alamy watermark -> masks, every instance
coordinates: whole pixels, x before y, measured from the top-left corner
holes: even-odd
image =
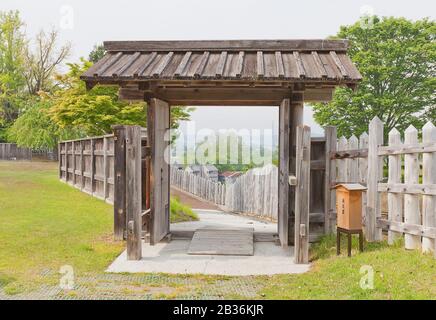
[[[273,163],[274,154],[278,148],[276,138],[271,129],[223,129],[216,131],[207,128],[196,131],[195,126],[195,122],[189,122],[186,126],[186,130],[183,132],[171,129],[166,131],[165,136],[165,141],[171,142],[165,155],[165,162],[172,164],[181,164],[185,165],[198,164],[234,164],[251,165],[259,167]]]
[[[64,265],[60,268],[59,273],[62,275],[59,282],[59,287],[62,289],[66,290],[70,290],[74,289],[75,281],[74,270],[72,266],[70,265]]]
[[[60,7],[59,12],[60,16],[59,25],[60,29],[65,30],[70,30],[74,29],[74,10],[72,6],[70,5],[64,5]]]
[[[369,5],[365,5],[360,7],[360,25],[362,29],[370,29],[373,27],[375,19],[375,11],[373,7]]]
[[[363,275],[360,279],[359,284],[361,289],[366,290],[370,290],[374,289],[374,270],[372,266],[368,265],[364,265],[360,267],[359,273]]]

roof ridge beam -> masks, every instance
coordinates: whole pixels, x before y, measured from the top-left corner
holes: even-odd
[[[287,51],[340,51],[346,51],[348,48],[348,40],[314,39],[280,39],[278,40],[202,40],[198,41],[194,40],[182,41],[105,41],[104,46],[107,51],[121,51],[125,52],[130,51],[221,51]]]

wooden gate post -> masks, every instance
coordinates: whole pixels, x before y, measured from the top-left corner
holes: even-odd
[[[170,230],[169,197],[170,190],[169,185],[169,140],[166,135],[170,126],[170,107],[168,103],[162,100],[153,97],[149,102],[147,110],[147,137],[151,152],[150,171],[150,242],[152,246],[160,241],[169,234]]]
[[[126,202],[125,195],[126,191],[125,176],[126,164],[125,160],[126,155],[125,148],[125,127],[121,125],[111,127],[114,131],[114,205],[114,240],[123,240],[124,238],[126,227]]]
[[[336,194],[335,190],[332,190],[333,185],[336,180],[336,160],[331,159],[332,152],[336,152],[337,142],[337,131],[335,126],[325,126],[326,148],[326,157],[325,180],[325,207],[324,226],[326,234],[333,232],[335,228],[336,214],[335,215],[336,207]]]
[[[288,182],[290,171],[289,172],[291,153],[290,142],[291,112],[290,99],[284,99],[279,108],[279,160],[278,183],[278,232],[281,245],[285,247],[288,246],[289,240],[288,231],[289,207],[289,186]]]
[[[127,260],[140,260],[142,256],[142,244],[141,235],[142,231],[141,202],[142,202],[141,195],[141,126],[128,126],[125,131],[126,137],[126,197],[127,241]]]
[[[310,161],[311,135],[310,127],[306,126],[298,126],[297,129],[296,164],[297,180],[297,184],[295,202],[295,249],[294,253],[295,257],[295,263],[301,264],[305,264],[309,262],[309,213],[310,191]]]
[[[381,157],[378,156],[378,147],[383,145],[383,122],[376,116],[371,121],[369,125],[368,163],[367,195],[367,207],[364,221],[365,223],[365,234],[367,241],[371,242],[376,241],[381,241],[382,237],[382,229],[377,226],[377,218],[381,218],[381,202],[378,190],[378,185],[383,175],[383,163]]]

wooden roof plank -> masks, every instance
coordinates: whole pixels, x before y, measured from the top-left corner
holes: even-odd
[[[294,51],[293,54],[295,58],[297,69],[297,73],[298,73],[300,78],[305,78],[306,76],[306,74],[304,66],[299,52],[298,51]]]
[[[337,55],[335,51],[330,51],[330,55],[332,58],[336,66],[339,70],[341,74],[344,78],[349,78],[349,75],[347,71]]]
[[[276,65],[277,73],[279,77],[280,78],[284,78],[285,75],[283,62],[282,55],[280,51],[276,51],[275,53]]]
[[[102,75],[112,66],[120,59],[123,53],[122,52],[118,52],[118,53],[114,55],[104,63],[103,64],[94,74],[95,77],[101,76]]]
[[[235,77],[240,78],[242,74],[244,59],[244,55],[245,55],[244,51],[240,51],[238,55],[238,58],[235,71],[234,74]]]
[[[159,77],[169,63],[174,53],[175,52],[171,51],[166,55],[165,55],[163,59],[161,61],[158,66],[153,73],[153,77]]]
[[[192,51],[187,51],[182,59],[182,60],[178,66],[174,74],[175,77],[179,77],[183,73],[190,58],[192,53]]]
[[[113,77],[117,77],[121,75],[129,68],[134,64],[141,54],[140,52],[135,52],[129,59],[127,63],[117,70],[112,74]]]
[[[218,63],[216,67],[216,77],[218,78],[222,77],[227,58],[227,51],[223,51],[222,53],[221,51],[220,57]]]
[[[144,42],[144,47],[149,49],[158,46],[158,50],[148,51],[143,49],[132,52],[133,45],[139,43],[121,42],[117,44],[120,49],[126,48],[119,51],[110,51],[104,57],[80,77],[92,85],[97,83],[108,84],[123,84],[118,81],[133,81],[162,80],[177,81],[177,79],[195,79],[196,83],[200,81],[211,81],[223,79],[234,81],[244,81],[244,84],[253,85],[250,81],[258,81],[266,84],[271,81],[298,81],[308,83],[314,83],[318,88],[322,85],[335,85],[340,84],[354,86],[362,77],[344,50],[326,50],[329,46],[334,48],[333,42],[301,41],[294,42],[290,41],[227,41],[162,42]],[[164,44],[175,44],[176,49],[163,51]],[[194,44],[196,49],[188,50],[181,49],[188,44]],[[285,48],[289,44],[296,46],[297,50],[290,50],[289,46]],[[200,48],[216,45],[209,51]],[[256,51],[256,45],[265,45]],[[310,46],[314,48],[309,50],[301,50]],[[224,45],[229,45],[231,50],[219,48],[228,48]],[[131,46],[123,47],[127,43]],[[279,47],[284,49],[270,49]]]
[[[201,75],[202,75],[209,58],[209,52],[207,51],[205,51],[202,56],[201,61],[196,70],[194,73],[194,77],[197,78],[201,77]]]
[[[259,78],[263,78],[265,73],[264,66],[263,52],[262,51],[258,51],[257,54],[257,77]]]
[[[136,77],[141,76],[148,66],[153,62],[157,55],[157,52],[152,52],[148,58],[148,59],[143,65],[138,67],[138,68],[134,73],[133,71],[133,75],[136,79]]]
[[[317,66],[318,71],[321,76],[321,78],[327,78],[327,73],[325,69],[324,65],[321,60],[318,54],[318,52],[314,51],[312,51],[312,56],[316,66]]]

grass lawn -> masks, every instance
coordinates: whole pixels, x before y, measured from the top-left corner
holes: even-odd
[[[2,292],[8,296],[31,294],[45,286],[56,287],[59,282],[59,268],[64,265],[73,266],[80,289],[57,293],[49,298],[121,297],[126,298],[215,298],[307,299],[436,299],[436,260],[430,255],[424,255],[417,251],[405,251],[401,244],[390,247],[384,242],[375,244],[366,244],[364,253],[353,252],[353,258],[348,258],[344,255],[335,257],[334,237],[330,236],[312,248],[313,265],[310,272],[300,275],[285,275],[254,277],[224,277],[193,275],[189,276],[157,274],[119,275],[104,274],[104,270],[124,248],[124,243],[112,241],[112,206],[58,181],[56,164],[39,162],[0,162],[0,299]],[[374,289],[364,290],[359,287],[360,268],[366,264],[374,269]],[[185,218],[196,219],[180,203],[173,201],[172,212],[184,211]]]
[[[55,163],[45,162],[0,162],[0,277],[1,281],[19,285],[33,284],[39,280],[41,273],[48,269],[58,269],[63,265],[71,265],[79,272],[84,272],[104,269],[123,249],[123,244],[112,241],[113,210],[111,206],[102,201],[97,200],[58,180]]]
[[[192,210],[189,206],[183,204],[178,197],[171,197],[170,206],[170,219],[172,223],[182,222],[187,221],[194,221],[198,220],[198,215],[194,212]]]

